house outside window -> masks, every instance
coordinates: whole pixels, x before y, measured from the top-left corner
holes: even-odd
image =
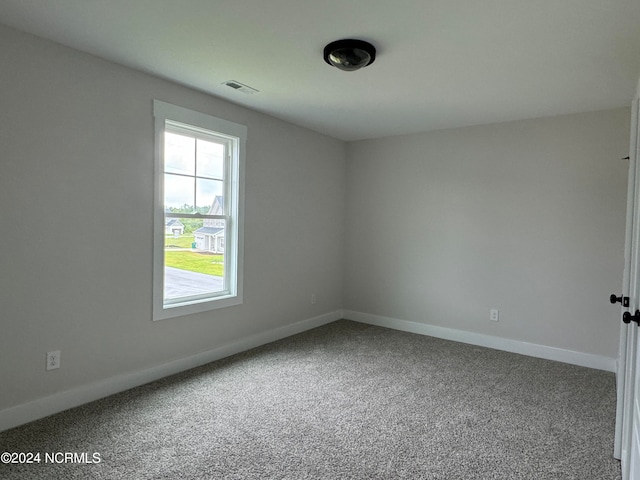
[[[170,234],[174,236],[174,237],[178,237],[184,233],[184,225],[178,219],[170,218],[166,218],[165,225],[165,234]]]
[[[242,206],[244,149],[246,141],[246,127],[211,116],[155,100],[154,109],[156,136],[155,184],[154,281],[153,320],[180,316],[242,303]]]
[[[214,217],[210,217],[203,220],[203,226],[194,232],[195,241],[197,249],[214,253],[224,253],[225,226],[224,221]],[[209,215],[215,216],[222,215],[223,211],[223,205],[224,197],[220,196],[216,196],[208,212]]]

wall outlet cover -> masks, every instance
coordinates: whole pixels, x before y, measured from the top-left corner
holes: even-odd
[[[51,370],[60,368],[60,363],[61,353],[58,349],[58,351],[53,351],[47,352],[46,361],[46,370]]]

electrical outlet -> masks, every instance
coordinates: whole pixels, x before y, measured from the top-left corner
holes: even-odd
[[[61,353],[58,349],[58,351],[55,351],[47,352],[46,363],[46,370],[51,370],[60,368],[60,363]]]
[[[489,317],[491,321],[498,322],[499,320],[499,310],[497,309],[490,309],[490,317]]]
[[[316,294],[314,293],[311,294],[310,303],[313,305],[317,304],[316,303]]]

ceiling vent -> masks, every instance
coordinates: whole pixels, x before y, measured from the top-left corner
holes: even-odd
[[[223,82],[223,85],[225,85],[238,91],[247,94],[254,94],[259,92],[258,90],[243,84],[234,80],[230,80],[230,81]]]

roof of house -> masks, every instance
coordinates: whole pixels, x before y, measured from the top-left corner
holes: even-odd
[[[222,196],[216,196],[213,201],[208,213],[209,214],[221,214],[223,210],[224,201],[224,197]]]
[[[224,228],[210,227],[202,227],[194,231],[194,234],[199,234],[216,235],[224,232]]]

